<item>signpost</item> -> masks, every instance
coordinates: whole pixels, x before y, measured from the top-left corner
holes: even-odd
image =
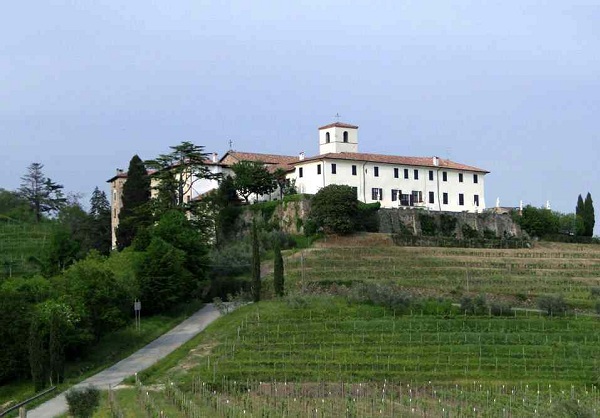
[[[135,322],[136,329],[137,329],[139,333],[141,329],[141,322],[140,324],[141,318],[140,314],[141,310],[141,303],[139,300],[135,300],[134,302]]]

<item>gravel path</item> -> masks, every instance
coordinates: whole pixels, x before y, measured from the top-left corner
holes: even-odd
[[[149,367],[169,354],[203,330],[211,323],[220,316],[219,312],[211,303],[203,308],[174,328],[125,359],[74,386],[76,389],[91,385],[100,389],[108,389],[109,385],[114,386],[126,378]],[[67,412],[67,405],[64,392],[28,412],[26,417],[33,418],[51,418]]]

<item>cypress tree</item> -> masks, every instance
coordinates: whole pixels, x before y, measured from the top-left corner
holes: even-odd
[[[119,225],[117,231],[117,247],[120,250],[130,245],[138,231],[151,223],[151,215],[148,210],[147,205],[150,199],[150,179],[143,161],[135,154],[130,161],[127,175],[127,179],[123,186],[122,203],[122,207],[119,216]]]
[[[575,232],[577,236],[585,236],[584,218],[584,214],[585,210],[583,198],[582,198],[581,193],[578,197],[576,209],[576,221]]]
[[[274,243],[274,291],[277,296],[283,296],[284,292],[284,269],[283,260],[281,252],[280,243],[277,238]]]
[[[593,201],[590,193],[588,192],[584,202],[583,222],[584,224],[584,235],[592,238],[595,224],[595,216],[594,212]]]
[[[258,235],[256,223],[253,219],[251,239],[252,237],[252,294],[254,302],[260,302],[261,283],[260,260],[260,253]]]

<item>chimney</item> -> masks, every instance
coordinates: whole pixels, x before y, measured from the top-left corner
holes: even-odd
[[[437,167],[438,165],[439,167],[439,158],[436,156],[434,156],[433,159],[433,165]]]
[[[304,152],[303,151],[299,153],[299,159],[300,161],[304,160],[305,156]]]
[[[117,176],[123,174],[124,172],[124,170],[119,168],[117,168],[116,171]]]
[[[213,152],[212,155],[212,161],[213,163],[217,163],[218,159],[217,161],[218,154],[215,152]]]

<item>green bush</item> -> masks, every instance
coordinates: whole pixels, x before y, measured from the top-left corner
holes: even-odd
[[[423,213],[419,214],[419,219],[421,227],[421,231],[423,236],[434,236],[438,234],[438,229],[436,221],[434,216]]]
[[[82,389],[72,389],[65,394],[70,415],[77,418],[85,418],[92,417],[94,411],[98,408],[100,400],[100,391],[92,386]]]
[[[245,241],[236,241],[231,244],[220,248],[215,248],[210,252],[211,264],[211,277],[231,277],[250,273],[251,257],[250,245]]]
[[[457,220],[453,215],[442,213],[440,216],[440,231],[443,236],[453,237],[456,235],[455,232]]]
[[[481,237],[481,235],[477,229],[473,228],[469,225],[467,224],[463,224],[461,230],[462,230],[462,234],[464,239],[476,239]]]
[[[537,302],[538,308],[544,310],[549,315],[553,316],[556,315],[564,314],[568,311],[568,306],[562,295],[555,296],[551,295],[543,296],[538,298]]]
[[[323,188],[313,197],[312,202],[310,218],[317,224],[317,228],[322,227],[326,233],[330,233],[346,235],[356,231],[359,214],[358,203],[355,192],[350,186],[340,185],[330,185]]]
[[[460,301],[461,308],[461,313],[469,314],[482,315],[488,313],[488,304],[485,295],[479,295],[474,298],[467,296],[462,297]]]

